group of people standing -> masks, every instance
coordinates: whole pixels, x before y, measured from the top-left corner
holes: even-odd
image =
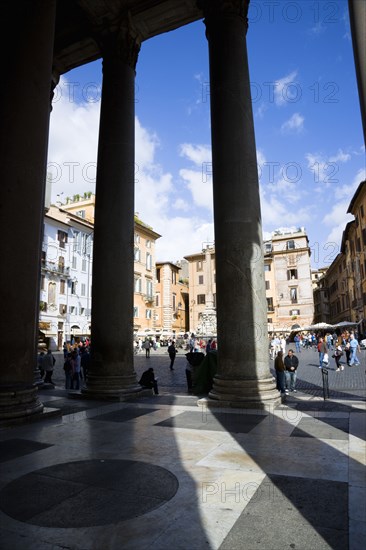
[[[284,358],[284,353],[282,349],[277,352],[275,359],[275,367],[277,383],[277,388],[281,393],[281,395],[285,395],[291,392],[297,393],[296,387],[297,371],[299,363],[298,357],[294,353],[292,349],[289,349],[287,354]]]
[[[79,390],[81,385],[81,381],[86,379],[88,372],[90,360],[90,353],[88,347],[75,348],[72,352],[67,352],[64,356],[65,387],[65,389]]]

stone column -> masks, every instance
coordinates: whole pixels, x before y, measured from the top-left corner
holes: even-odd
[[[131,34],[128,28],[122,28],[119,33],[104,38],[102,43],[103,59],[103,78],[97,166],[94,245],[93,254],[92,319],[91,343],[92,357],[85,393],[99,397],[120,398],[141,391],[141,387],[137,384],[133,363],[133,346],[134,236],[134,99],[135,69],[140,44]]]
[[[218,336],[218,371],[209,397],[224,405],[262,408],[279,402],[279,395],[269,370],[268,342],[261,218],[255,141],[246,42],[248,0],[208,0],[201,3],[205,17],[206,33],[209,46],[211,118],[216,270],[217,316]]]
[[[349,0],[349,12],[354,56],[360,105],[364,138],[364,142],[366,145],[366,4],[365,0]]]
[[[2,187],[0,201],[0,231],[2,268],[0,272],[1,311],[0,322],[0,341],[1,357],[0,380],[0,420],[9,421],[35,415],[43,411],[43,406],[37,396],[37,389],[33,381],[37,355],[40,279],[40,256],[43,219],[50,108],[49,107],[52,67],[56,1],[52,0],[35,0],[31,2],[8,2],[1,8],[3,21],[15,32],[14,40],[4,48],[3,74],[6,80],[0,91],[0,179]]]

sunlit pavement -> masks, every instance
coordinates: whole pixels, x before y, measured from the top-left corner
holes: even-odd
[[[269,550],[362,549],[366,545],[365,436],[365,350],[360,353],[361,365],[335,372],[333,358],[328,372],[329,399],[323,400],[322,371],[318,367],[318,353],[305,349],[299,356],[297,393],[290,395],[282,405],[270,411],[209,409],[197,406],[197,397],[187,394],[184,350],[178,351],[174,371],[170,371],[168,353],[161,349],[148,359],[142,354],[134,357],[137,377],[149,366],[153,366],[159,383],[159,395],[117,403],[68,398],[65,391],[61,354],[56,354],[55,389],[40,388],[40,396],[46,407],[59,408],[63,417],[1,429],[0,547],[6,550],[97,549],[172,549]]]

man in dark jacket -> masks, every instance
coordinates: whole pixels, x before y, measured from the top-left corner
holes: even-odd
[[[287,355],[284,360],[285,370],[286,384],[286,388],[285,392],[287,393],[290,391],[296,392],[295,386],[296,384],[297,370],[299,362],[297,357],[294,354],[292,349],[289,349]]]
[[[155,377],[153,368],[150,368],[143,372],[143,373],[140,379],[139,384],[144,387],[146,388],[150,388],[154,389],[154,393],[158,396],[158,389],[157,380]]]

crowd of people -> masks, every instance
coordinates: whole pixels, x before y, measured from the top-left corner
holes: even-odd
[[[341,362],[341,359],[345,354],[347,366],[351,367],[361,365],[357,353],[360,352],[360,347],[356,332],[345,331],[340,334],[334,333],[335,334],[310,333],[306,335],[296,334],[294,338],[294,342],[297,353],[301,353],[301,348],[312,348],[318,352],[319,364],[320,369],[327,368],[330,363],[330,353],[335,362],[335,372],[340,372],[344,370],[344,366]],[[293,349],[289,349],[286,356],[286,340],[284,336],[274,336],[270,340],[269,352],[272,359],[274,359],[274,365],[276,376],[277,388],[283,396],[292,392],[296,392],[296,383],[297,371],[299,364],[299,359],[295,354]]]

